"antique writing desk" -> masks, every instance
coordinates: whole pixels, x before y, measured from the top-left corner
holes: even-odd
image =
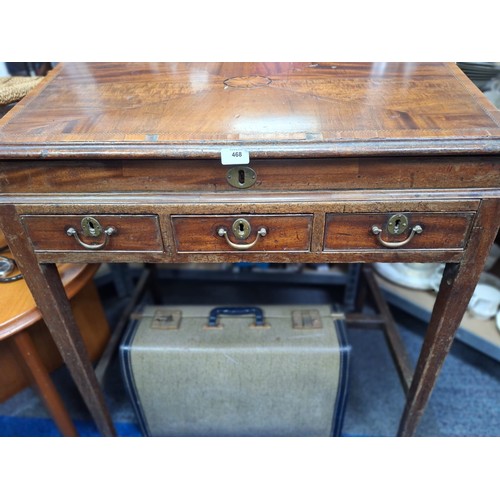
[[[453,64],[409,64],[283,63],[117,64],[66,64],[58,66],[46,81],[2,119],[0,126],[0,225],[46,322],[102,434],[115,433],[92,367],[86,356],[55,267],[55,262],[331,262],[447,262],[446,269],[401,420],[399,435],[413,435],[500,224],[500,117],[498,112]]]

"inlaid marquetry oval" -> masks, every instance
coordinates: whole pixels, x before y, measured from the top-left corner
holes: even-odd
[[[248,76],[244,76],[234,77],[224,80],[224,84],[227,86],[237,88],[246,88],[263,87],[269,85],[272,81],[270,78],[262,76],[256,75],[252,75]]]

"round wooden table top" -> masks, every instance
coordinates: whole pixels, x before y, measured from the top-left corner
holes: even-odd
[[[0,341],[26,328],[37,321],[42,317],[24,280],[22,279],[17,281],[8,283],[0,283]],[[83,265],[67,264],[63,264],[58,267],[67,295],[70,299],[82,289],[85,285],[94,275],[100,265],[98,264]],[[0,248],[6,245],[4,236],[0,232]],[[1,256],[11,257],[10,251],[6,250],[0,254]],[[11,275],[17,274],[17,268]]]

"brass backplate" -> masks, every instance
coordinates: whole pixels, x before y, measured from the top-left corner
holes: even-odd
[[[102,227],[98,220],[93,217],[88,216],[83,218],[81,222],[82,231],[85,237],[99,237],[102,233]]]
[[[387,231],[392,235],[398,235],[404,233],[408,226],[409,221],[406,215],[402,214],[393,214],[389,219],[387,225]]]
[[[227,172],[226,179],[230,185],[236,188],[243,189],[249,188],[255,184],[257,177],[256,172],[252,168],[244,166],[239,165],[231,168]]]
[[[232,231],[235,237],[241,240],[247,239],[251,232],[251,225],[246,219],[242,218],[238,218],[233,222],[232,227]]]

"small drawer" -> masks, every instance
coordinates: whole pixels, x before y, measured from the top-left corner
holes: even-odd
[[[181,253],[214,253],[243,251],[248,252],[306,252],[310,250],[312,215],[220,215],[213,216],[195,215],[191,216],[173,215],[172,220],[173,229],[177,251]]]
[[[100,251],[133,252],[163,251],[163,247],[158,219],[156,215],[26,215],[21,218],[29,234],[34,248],[36,252],[69,251]]]
[[[349,250],[384,250],[388,249],[406,250],[461,249],[465,246],[475,212],[447,213],[423,212],[396,212],[392,213],[367,213],[327,214],[325,224],[324,251]]]

